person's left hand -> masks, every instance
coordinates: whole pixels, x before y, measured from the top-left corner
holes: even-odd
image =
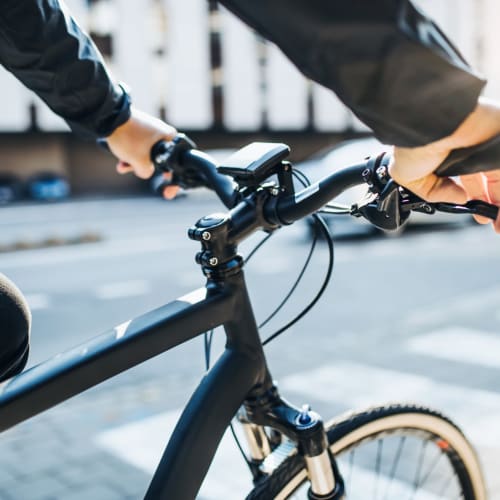
[[[110,150],[119,160],[116,167],[118,173],[123,174],[132,172],[141,179],[151,178],[155,170],[150,157],[152,145],[161,140],[171,141],[177,134],[177,130],[163,121],[132,107],[130,118],[110,135],[106,139]],[[168,199],[174,199],[180,188],[175,185],[170,185],[164,188],[163,196]],[[168,178],[170,174],[163,174]]]

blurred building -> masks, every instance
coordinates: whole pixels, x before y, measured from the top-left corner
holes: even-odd
[[[82,26],[89,31],[108,61],[116,77],[130,85],[135,105],[169,121],[194,136],[202,147],[237,147],[258,137],[288,142],[295,148],[296,156],[302,157],[342,137],[367,132],[366,128],[327,90],[306,80],[273,45],[265,42],[233,16],[212,2],[199,0],[67,0],[68,7]],[[39,170],[62,171],[68,175],[76,192],[119,190],[138,187],[136,179],[114,176],[112,159],[92,144],[85,143],[70,135],[64,122],[53,113],[33,94],[25,88],[11,75],[0,67],[0,110],[0,173],[9,171],[25,177]],[[436,20],[469,60],[490,79],[488,94],[500,97],[500,67],[496,53],[499,34],[497,24],[500,8],[497,0],[418,0],[418,4]]]

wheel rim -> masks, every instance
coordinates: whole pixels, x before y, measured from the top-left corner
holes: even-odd
[[[481,474],[474,452],[458,430],[448,422],[432,415],[418,414],[399,414],[376,420],[363,425],[335,441],[330,448],[336,457],[338,466],[345,483],[346,495],[349,500],[432,500],[465,499],[484,500],[485,496]],[[288,484],[276,498],[307,499],[308,484],[305,470],[301,470]]]

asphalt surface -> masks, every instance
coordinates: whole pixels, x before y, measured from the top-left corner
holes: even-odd
[[[287,398],[298,404],[309,402],[327,418],[348,408],[403,398],[438,407],[461,425],[476,446],[486,471],[491,498],[500,498],[500,434],[497,423],[500,413],[500,238],[487,227],[462,225],[411,231],[399,238],[358,235],[337,241],[335,274],[322,300],[307,317],[267,348],[271,370]],[[5,207],[0,210],[0,247],[28,249],[0,253],[0,269],[24,291],[33,313],[31,366],[142,313],[203,285],[203,277],[194,262],[197,245],[186,237],[186,230],[197,218],[222,208],[203,193],[169,203],[154,199],[138,199],[79,201],[60,204]],[[142,497],[175,419],[204,372],[203,340],[198,339],[162,355],[4,433],[0,440],[0,499],[117,499]],[[311,245],[306,224],[297,224],[276,234],[248,265],[246,273],[257,318],[265,318],[292,286]],[[251,483],[231,440],[225,439],[199,498],[242,498]],[[311,299],[321,282],[327,260],[326,244],[319,244],[310,270],[292,300],[264,331],[265,337]],[[223,344],[222,333],[216,333],[214,357]],[[242,250],[246,254],[262,236],[257,234]]]

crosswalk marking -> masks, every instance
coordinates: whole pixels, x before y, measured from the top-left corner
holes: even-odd
[[[498,415],[500,415],[500,393],[468,388],[462,386],[439,382],[429,377],[350,362],[341,362],[328,365],[307,372],[287,377],[280,385],[282,390],[305,394],[318,401],[328,402],[333,401],[341,402],[351,408],[360,408],[375,404],[398,401],[408,401],[430,406],[440,410],[457,422],[476,445],[500,446],[500,429],[498,425]]]
[[[405,373],[347,361],[319,367],[315,369],[285,377],[278,384],[285,395],[290,392],[319,402],[340,403],[346,407],[357,408],[394,401],[412,401],[437,408],[457,422],[476,446],[486,449],[500,448],[500,429],[497,422],[500,411],[500,394],[483,390],[470,389],[451,384],[439,382],[425,376]],[[180,410],[175,410],[116,428],[98,435],[95,440],[99,446],[123,460],[151,474],[155,469],[164,447],[180,414]],[[200,494],[202,499],[238,498],[251,487],[250,476],[230,436],[226,433]]]
[[[500,302],[500,286],[493,286],[493,287],[472,291],[450,298],[449,302],[441,303],[431,306],[426,306],[425,309],[416,309],[407,317],[406,322],[411,326],[423,327],[428,326],[434,327],[437,323],[444,322],[449,323],[450,318],[454,318],[474,315],[481,311],[491,311],[492,316],[497,309]]]
[[[178,409],[151,417],[101,433],[96,438],[96,442],[100,447],[149,474],[153,474],[182,410]],[[237,449],[231,435],[227,431],[219,446],[218,451],[200,491],[200,498],[207,500],[219,500],[223,498],[240,498],[242,491],[250,491],[252,484],[250,474]]]
[[[46,309],[50,307],[50,299],[49,295],[42,293],[33,293],[24,295],[28,303],[31,311]]]
[[[106,300],[110,300],[119,298],[132,297],[144,295],[150,292],[150,285],[147,281],[141,280],[135,280],[131,281],[104,284],[100,286],[94,291],[98,299]]]
[[[473,364],[500,368],[500,336],[479,331],[467,329],[460,327],[450,327],[414,337],[408,341],[408,348],[413,352],[443,359]]]

